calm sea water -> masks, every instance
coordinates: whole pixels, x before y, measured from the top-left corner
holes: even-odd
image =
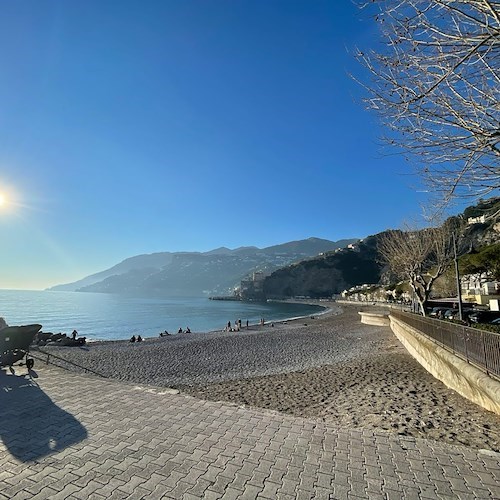
[[[38,323],[43,325],[43,332],[61,332],[70,333],[75,329],[89,340],[106,340],[127,339],[133,334],[140,334],[144,337],[156,337],[160,331],[167,330],[171,333],[176,333],[180,327],[202,332],[223,329],[227,322],[241,319],[244,325],[247,319],[252,324],[258,323],[262,316],[266,320],[281,320],[293,317],[317,314],[320,308],[312,305],[280,303],[251,303],[224,301],[212,301],[207,298],[136,298],[105,294],[89,293],[37,291],[0,290],[0,315],[11,325]]]

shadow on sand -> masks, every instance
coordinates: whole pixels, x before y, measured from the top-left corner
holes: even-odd
[[[5,369],[0,369],[0,439],[14,457],[23,462],[33,461],[77,443],[87,438],[87,432],[84,426],[69,413],[57,406],[40,388],[34,379],[38,376],[32,369],[29,375],[17,375],[13,370]]]

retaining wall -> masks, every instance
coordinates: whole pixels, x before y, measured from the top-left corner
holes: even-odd
[[[391,329],[412,356],[430,373],[449,387],[468,399],[490,411],[500,414],[500,382],[493,379],[477,368],[444,349],[423,335],[417,330],[391,315],[390,320]]]

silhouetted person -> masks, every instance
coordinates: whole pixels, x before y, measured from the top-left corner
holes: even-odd
[[[72,335],[72,339],[75,340],[76,340],[77,335],[77,331],[75,330],[73,330]]]
[[[138,335],[137,340],[137,342],[142,342],[143,339],[142,339],[141,335]]]
[[[182,327],[180,327],[178,331],[179,335],[181,333],[183,333]]]
[[[187,327],[185,331],[185,333],[191,333],[191,331],[189,327]]]
[[[134,334],[130,339],[130,343],[131,341],[132,343],[136,342],[136,338]]]

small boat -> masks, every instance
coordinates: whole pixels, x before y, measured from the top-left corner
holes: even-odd
[[[29,368],[33,368],[33,359],[28,358],[29,348],[35,336],[41,329],[43,325],[37,324],[16,326],[8,326],[0,330],[0,366],[11,366],[15,363],[21,360],[26,356],[26,364]]]

